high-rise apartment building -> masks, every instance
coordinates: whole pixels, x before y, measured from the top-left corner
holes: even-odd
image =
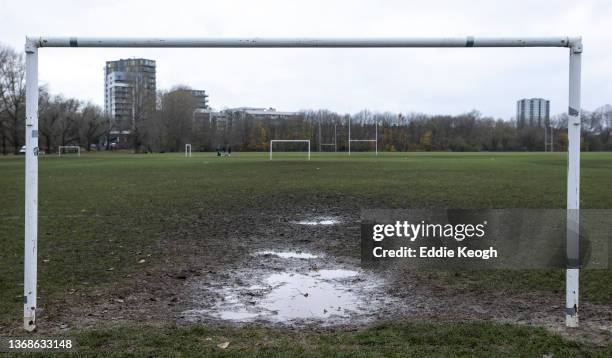
[[[542,98],[532,98],[530,99],[522,99],[517,102],[516,114],[517,126],[520,128],[527,126],[538,126],[536,127],[548,126],[550,119],[550,101]]]
[[[152,107],[151,110],[155,108],[156,84],[156,64],[154,60],[133,58],[135,59],[122,59],[115,61],[107,61],[104,71],[105,79],[105,111],[108,116],[115,120],[125,120],[134,121],[136,114],[146,109],[141,107]]]
[[[208,95],[207,95],[205,90],[189,90],[190,93],[196,98],[198,102],[197,105],[197,109],[207,109],[209,108],[208,103]]]

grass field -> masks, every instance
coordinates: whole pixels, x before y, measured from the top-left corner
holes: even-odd
[[[216,212],[235,213],[248,209],[273,210],[281,203],[297,206],[318,203],[342,203],[345,207],[364,208],[565,208],[567,157],[564,153],[381,153],[378,158],[371,153],[353,153],[349,160],[346,153],[312,153],[312,161],[306,161],[304,153],[275,153],[275,160],[269,162],[267,153],[236,153],[230,158],[194,152],[191,159],[181,153],[136,155],[111,153],[84,153],[82,157],[49,155],[40,158],[39,235],[39,304],[42,308],[75,291],[86,293],[108,287],[140,270],[138,259],[145,256],[149,265],[162,265],[165,253],[160,241],[161,233],[180,233],[190,220]],[[171,353],[169,346],[187,353],[201,350],[223,354],[288,354],[365,356],[376,354],[378,347],[386,354],[405,352],[425,354],[540,355],[610,354],[612,348],[567,342],[540,329],[487,323],[449,324],[433,322],[429,324],[392,324],[361,330],[296,333],[262,327],[204,326],[179,327],[101,327],[91,330],[73,332],[91,354],[106,349],[111,338],[116,349],[144,354]],[[23,246],[23,157],[0,157],[0,311],[0,333],[9,331],[21,322]],[[564,289],[563,271],[558,270],[466,273],[449,279],[445,273],[431,274],[430,279],[461,288],[489,290],[511,288],[524,292],[562,293]],[[581,208],[612,209],[612,153],[582,153]],[[610,270],[583,271],[580,295],[587,301],[609,305],[612,300],[612,274]],[[215,350],[202,336],[224,337],[240,343],[225,351]],[[500,343],[491,347],[486,343],[499,338]]]

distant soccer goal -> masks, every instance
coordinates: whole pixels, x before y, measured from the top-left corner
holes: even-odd
[[[310,140],[272,140],[270,141],[269,152],[269,157],[271,161],[273,158],[273,144],[276,143],[307,143],[308,145],[308,160],[310,160],[311,156],[311,149]]]
[[[185,147],[185,157],[191,157],[192,155],[191,144],[186,144]]]
[[[77,153],[77,154],[79,157],[81,153],[80,150],[80,146],[59,146],[58,149],[58,156],[62,156],[62,152],[64,152],[64,154],[73,153]]]

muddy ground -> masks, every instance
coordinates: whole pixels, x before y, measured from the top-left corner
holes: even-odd
[[[293,329],[331,329],[335,327],[354,328],[389,320],[427,320],[435,322],[452,322],[470,320],[486,320],[543,326],[567,337],[599,343],[608,342],[612,336],[612,305],[604,306],[585,303],[581,308],[581,329],[568,330],[563,325],[564,296],[501,291],[472,292],[446,286],[438,281],[425,279],[413,271],[377,272],[360,269],[360,208],[344,208],[328,205],[288,206],[267,210],[251,209],[187,218],[180,230],[162,234],[156,252],[143,263],[141,271],[122,278],[112,285],[86,292],[69,292],[62,298],[46,303],[40,313],[39,332],[55,332],[73,328],[90,328],[107,325],[134,324],[189,324],[197,322],[242,324],[246,322],[289,327]],[[274,305],[273,296],[278,298],[287,283],[276,279],[296,276],[309,280],[307,286],[293,290],[291,295],[297,310],[288,313]],[[322,302],[316,285],[339,290],[331,293],[329,306]],[[285,252],[313,255],[317,257],[281,257],[276,254]],[[302,318],[299,307],[311,305],[316,310]],[[339,277],[325,277],[329,272],[351,272]],[[338,302],[331,297],[336,294],[342,296]]]

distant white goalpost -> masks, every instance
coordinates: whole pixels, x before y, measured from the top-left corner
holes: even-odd
[[[59,146],[58,149],[58,156],[61,156],[63,150],[69,149],[76,150],[77,155],[80,156],[81,152],[80,151],[80,146]]]
[[[547,152],[549,151],[552,152],[554,151],[554,129],[551,125],[547,126],[545,123],[544,128],[544,151]]]
[[[192,155],[192,151],[191,144],[186,144],[185,147],[185,157],[191,157]]]
[[[176,48],[469,48],[556,48],[567,48],[569,57],[568,130],[568,157],[566,201],[567,212],[566,239],[568,262],[578,262],[579,243],[580,171],[581,93],[581,62],[583,46],[581,37],[558,36],[554,37],[450,37],[428,38],[424,37],[382,38],[258,38],[128,38],[106,37],[59,37],[38,36],[26,37],[25,50],[26,63],[25,174],[24,269],[23,325],[25,330],[32,331],[36,328],[37,292],[38,205],[39,175],[39,128],[38,107],[39,91],[38,74],[39,50],[43,48]],[[568,327],[577,327],[579,312],[579,264],[569,264],[566,270],[566,299],[564,310],[565,322]],[[272,141],[270,147],[270,159],[272,159]],[[349,134],[349,148],[352,140]]]
[[[273,158],[273,144],[276,143],[307,143],[308,145],[308,160],[310,160],[311,156],[311,149],[310,140],[271,140],[270,142],[269,155],[269,159],[272,160]]]
[[[329,147],[334,147],[334,152],[337,152],[337,126],[335,123],[334,126],[333,139],[333,143],[323,143],[322,140],[322,134],[321,121],[319,121],[318,126],[318,139],[319,147],[318,149],[320,153],[322,151],[322,147],[326,147],[331,146]]]
[[[378,156],[378,121],[375,122],[375,139],[351,139],[351,120],[349,116],[348,129],[348,151],[349,157],[351,154],[351,143],[354,142],[374,142],[375,144],[375,155]]]

